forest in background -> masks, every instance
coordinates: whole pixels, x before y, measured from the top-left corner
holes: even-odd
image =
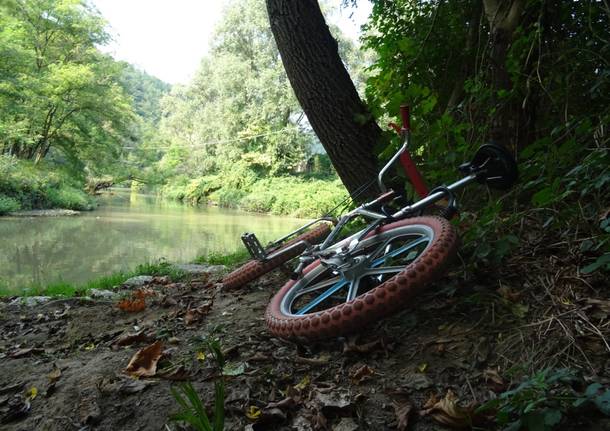
[[[109,41],[106,21],[91,5],[78,0],[51,0],[28,2],[13,0],[0,7],[0,29],[2,65],[0,71],[0,214],[22,209],[45,208],[91,209],[94,202],[84,191],[92,192],[110,184],[157,191],[166,197],[194,204],[211,202],[227,207],[300,216],[317,216],[346,196],[295,98],[287,79],[270,30],[263,1],[229,2],[214,32],[209,52],[190,83],[173,87],[124,62],[118,62],[98,49]],[[364,91],[364,55],[334,27],[346,64]],[[302,204],[305,197],[312,199],[309,205]]]

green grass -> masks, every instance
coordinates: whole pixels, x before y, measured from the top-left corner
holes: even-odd
[[[214,252],[206,254],[195,259],[195,263],[204,264],[218,265],[233,266],[242,263],[250,258],[248,251],[244,249],[240,249],[236,251],[228,254],[224,253],[220,253]]]
[[[67,297],[86,296],[91,289],[104,290],[111,290],[115,287],[123,283],[130,278],[141,275],[162,276],[168,276],[173,281],[181,281],[187,278],[188,274],[174,267],[168,262],[163,261],[156,263],[145,263],[137,266],[135,270],[126,272],[119,272],[98,278],[81,285],[77,285],[65,282],[59,282],[44,286],[37,285],[33,285],[23,289],[11,289],[4,285],[0,285],[0,297],[13,296],[20,296],[24,297],[35,296]]]

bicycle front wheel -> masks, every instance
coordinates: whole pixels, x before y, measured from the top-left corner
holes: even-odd
[[[424,216],[399,221],[386,225],[366,236],[350,254],[349,261],[344,260],[339,267],[322,264],[318,259],[305,269],[300,279],[286,283],[273,298],[267,309],[266,320],[268,327],[274,335],[284,338],[318,339],[347,334],[402,309],[406,303],[425,286],[442,274],[457,251],[457,235],[452,225],[445,218]]]

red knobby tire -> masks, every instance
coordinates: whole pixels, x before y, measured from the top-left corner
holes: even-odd
[[[245,284],[263,275],[299,255],[305,250],[306,245],[301,245],[284,254],[263,262],[256,260],[251,260],[226,276],[222,282],[225,288],[231,289],[240,287]],[[317,244],[327,237],[330,231],[329,225],[325,223],[315,228],[296,237],[282,246],[279,250],[283,249],[299,241],[303,240],[311,244]]]
[[[272,299],[266,311],[266,322],[271,332],[276,336],[289,339],[319,339],[351,333],[370,323],[401,310],[409,300],[423,288],[444,272],[448,264],[456,254],[458,241],[456,232],[451,224],[443,218],[431,216],[423,216],[395,222],[384,226],[368,235],[354,251],[353,256],[362,256],[363,267],[349,281],[341,274],[323,265],[317,260],[307,267],[299,280],[287,282]],[[311,305],[342,283],[348,283],[317,305]],[[298,304],[302,299],[307,303],[304,307]],[[339,294],[346,289],[347,295]]]

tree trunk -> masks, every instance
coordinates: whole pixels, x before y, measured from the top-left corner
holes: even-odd
[[[475,70],[476,66],[476,52],[475,48],[479,35],[479,29],[482,11],[482,6],[480,0],[474,0],[470,3],[471,8],[468,26],[466,45],[464,49],[463,60],[459,73],[456,77],[453,89],[446,106],[445,112],[452,112],[462,102],[465,93],[464,86],[466,79],[470,78]]]
[[[316,0],[266,0],[271,28],[288,77],[298,100],[315,132],[325,149],[340,178],[353,197],[358,188],[375,177],[378,171],[374,148],[382,136],[380,129],[360,99],[352,81],[339,55],[337,42],[332,36]],[[373,196],[379,191],[374,184],[361,198]]]
[[[484,9],[490,28],[491,44],[490,51],[491,85],[495,95],[502,90],[509,92],[512,86],[506,63],[508,54],[515,30],[520,21],[524,6],[524,0],[483,0]],[[491,126],[490,135],[493,140],[509,148],[518,148],[519,131],[523,129],[521,122],[522,117],[519,104],[512,97],[505,101],[497,97],[496,110]]]

